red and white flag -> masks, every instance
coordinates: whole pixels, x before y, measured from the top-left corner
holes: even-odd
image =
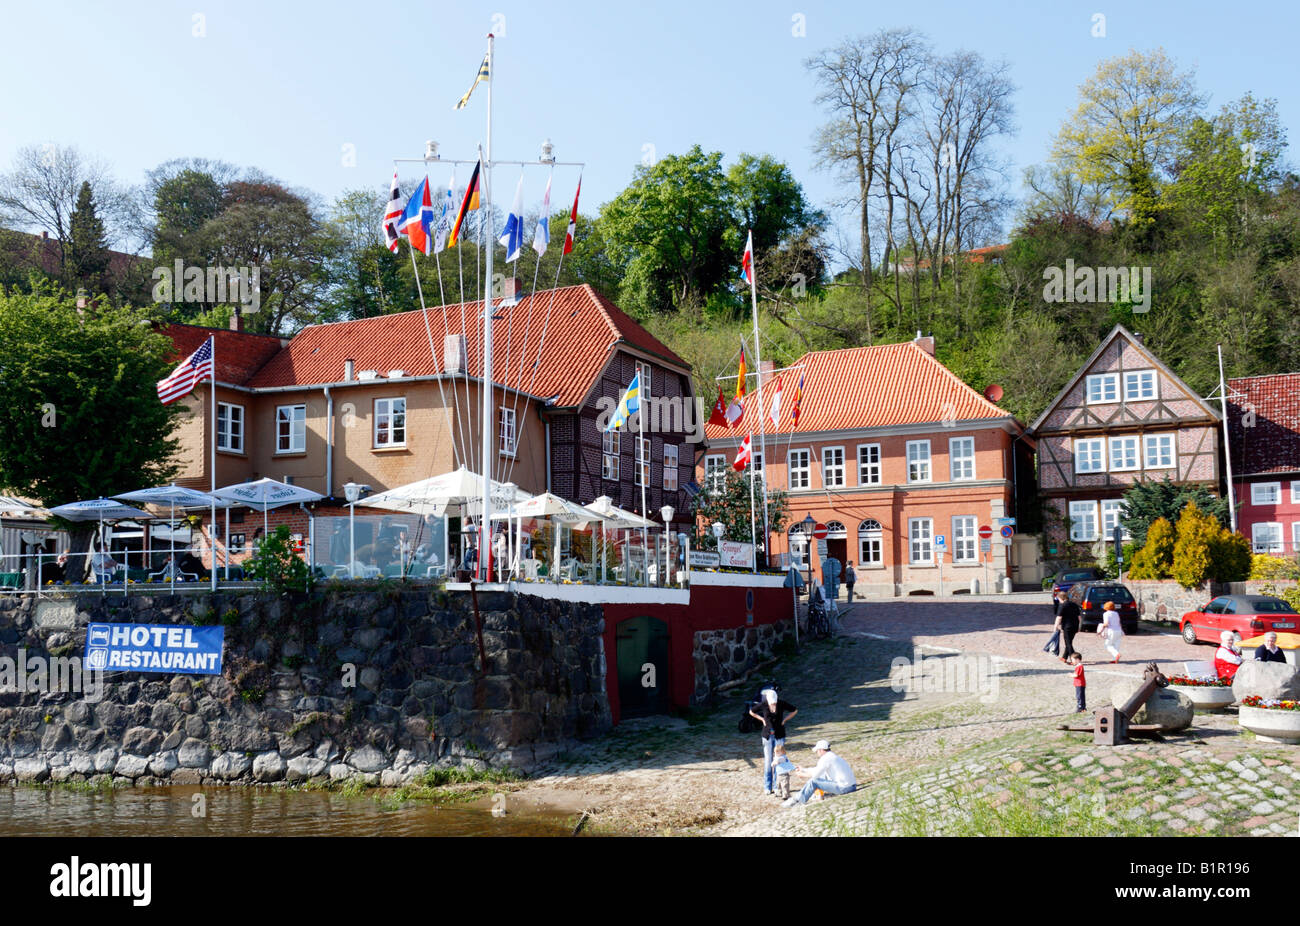
[[[562,253],[567,254],[571,253],[573,249],[576,232],[576,220],[578,213],[578,204],[581,186],[581,175],[575,193],[575,197],[567,229]]]
[[[780,376],[776,384],[770,412],[770,419],[774,429],[779,429],[780,425],[780,416],[782,396],[782,388]]]
[[[747,435],[741,444],[735,460],[732,465],[734,470],[741,472],[745,470],[751,463],[751,435]]]
[[[190,393],[198,383],[206,379],[214,379],[214,338],[210,337],[203,345],[178,366],[167,378],[157,383],[157,389],[160,400],[164,405],[169,404]]]
[[[386,210],[383,223],[383,231],[387,246],[394,254],[398,251],[400,240],[400,235],[398,227],[405,205],[400,193],[396,170],[391,182],[390,197]]]
[[[745,250],[742,256],[742,276],[745,282],[752,285],[754,283],[753,260],[752,235],[752,229],[749,233]]]

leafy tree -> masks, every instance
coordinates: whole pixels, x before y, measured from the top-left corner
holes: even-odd
[[[1221,526],[1228,523],[1227,500],[1215,497],[1204,486],[1188,486],[1175,483],[1166,476],[1163,480],[1152,480],[1136,483],[1123,494],[1121,524],[1137,544],[1146,545],[1148,528],[1158,519],[1163,518],[1172,523],[1177,522],[1189,503],[1196,505],[1198,511],[1213,517]]]
[[[335,201],[326,227],[338,245],[328,260],[328,273],[332,287],[321,309],[322,319],[337,320],[370,317],[419,307],[418,294],[413,291],[408,245],[400,242],[398,253],[392,253],[378,235],[385,206],[385,197],[366,190],[347,191]],[[424,291],[427,304],[437,304],[437,288]]]
[[[1157,580],[1167,577],[1172,569],[1175,543],[1174,527],[1165,517],[1159,517],[1148,528],[1145,543],[1132,559],[1132,567],[1129,574],[1131,578]]]
[[[175,472],[173,456],[178,448],[173,432],[178,406],[163,406],[158,400],[155,383],[166,376],[174,364],[171,341],[144,324],[136,311],[111,307],[102,299],[79,314],[72,298],[47,286],[32,294],[0,293],[0,487],[19,495],[36,498],[48,507],[166,482]],[[73,552],[85,550],[92,529],[79,523],[72,526]]]
[[[1171,575],[1182,587],[1190,589],[1199,587],[1213,576],[1214,569],[1212,553],[1213,547],[1222,528],[1213,517],[1201,511],[1195,502],[1189,502],[1178,519],[1177,531]]]
[[[310,582],[310,575],[306,562],[295,550],[289,526],[281,524],[258,543],[257,548],[245,565],[247,573],[253,578],[260,580],[265,590],[281,596],[287,592],[305,592]]]
[[[1214,539],[1211,546],[1212,574],[1216,581],[1225,583],[1245,581],[1249,575],[1252,563],[1251,545],[1248,539],[1239,532],[1235,533],[1220,527],[1218,534]]]
[[[750,543],[755,541],[750,522],[750,488],[748,476],[728,470],[719,491],[702,490],[692,500],[692,513],[698,524],[702,524],[695,542],[699,549],[716,550],[716,540],[710,528],[713,523],[720,522],[725,526],[724,539]],[[788,499],[785,491],[768,489],[768,528],[773,536],[785,529],[788,510]],[[754,485],[754,530],[763,531],[763,501],[761,484]]]
[[[103,222],[98,216],[91,186],[89,181],[83,181],[70,220],[70,232],[67,257],[70,283],[82,286],[92,293],[103,292],[110,260]]]

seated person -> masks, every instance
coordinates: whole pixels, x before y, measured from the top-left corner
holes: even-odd
[[[40,585],[52,583],[62,583],[66,581],[68,553],[60,553],[55,562],[47,561],[43,562],[40,569]]]
[[[208,572],[201,559],[191,550],[186,550],[177,558],[177,569],[179,573],[191,576],[201,576]]]
[[[91,569],[98,582],[106,582],[111,581],[119,565],[109,554],[100,550],[91,556]]]
[[[1223,630],[1220,636],[1221,643],[1215,654],[1214,663],[1217,676],[1230,682],[1234,677],[1242,662],[1236,643],[1236,636],[1234,632],[1229,630]]]
[[[1278,636],[1276,632],[1270,630],[1265,636],[1264,642],[1255,650],[1254,660],[1258,662],[1277,662],[1286,663],[1285,653],[1277,644]]]
[[[825,740],[821,740],[813,747],[819,758],[818,764],[809,772],[796,765],[796,771],[810,774],[810,778],[798,795],[791,796],[781,805],[787,807],[797,804],[806,804],[816,791],[821,790],[824,794],[839,795],[856,791],[856,779],[851,769],[846,761],[832,752],[829,743]]]

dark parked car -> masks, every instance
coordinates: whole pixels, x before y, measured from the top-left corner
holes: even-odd
[[[1104,578],[1098,568],[1083,568],[1060,570],[1054,577],[1051,590],[1054,594],[1057,590],[1068,593],[1074,583],[1078,582],[1099,580]]]
[[[1068,598],[1078,604],[1081,610],[1080,621],[1081,632],[1094,631],[1101,621],[1101,615],[1106,601],[1113,601],[1119,614],[1122,629],[1125,634],[1135,634],[1138,628],[1138,612],[1136,600],[1128,588],[1116,581],[1077,581],[1069,591]]]
[[[1235,631],[1244,639],[1270,631],[1295,633],[1300,625],[1300,615],[1285,601],[1276,597],[1264,595],[1228,595],[1214,598],[1199,610],[1186,613],[1182,616],[1180,629],[1184,640],[1191,645],[1200,642],[1219,643],[1221,632],[1225,630]]]

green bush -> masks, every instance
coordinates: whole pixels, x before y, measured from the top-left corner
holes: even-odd
[[[306,562],[295,552],[289,527],[285,525],[279,525],[261,541],[253,555],[246,564],[246,571],[249,576],[259,580],[267,591],[277,594],[288,592],[305,592],[310,582],[310,575]]]
[[[1157,580],[1166,578],[1171,573],[1175,546],[1174,528],[1166,518],[1160,517],[1148,527],[1146,544],[1133,556],[1130,577],[1134,579],[1146,579]]]
[[[1231,532],[1221,526],[1214,516],[1201,511],[1195,502],[1190,502],[1179,517],[1171,575],[1184,588],[1196,588],[1210,580],[1221,582],[1243,581],[1249,574],[1251,567],[1250,542],[1241,534]]]

